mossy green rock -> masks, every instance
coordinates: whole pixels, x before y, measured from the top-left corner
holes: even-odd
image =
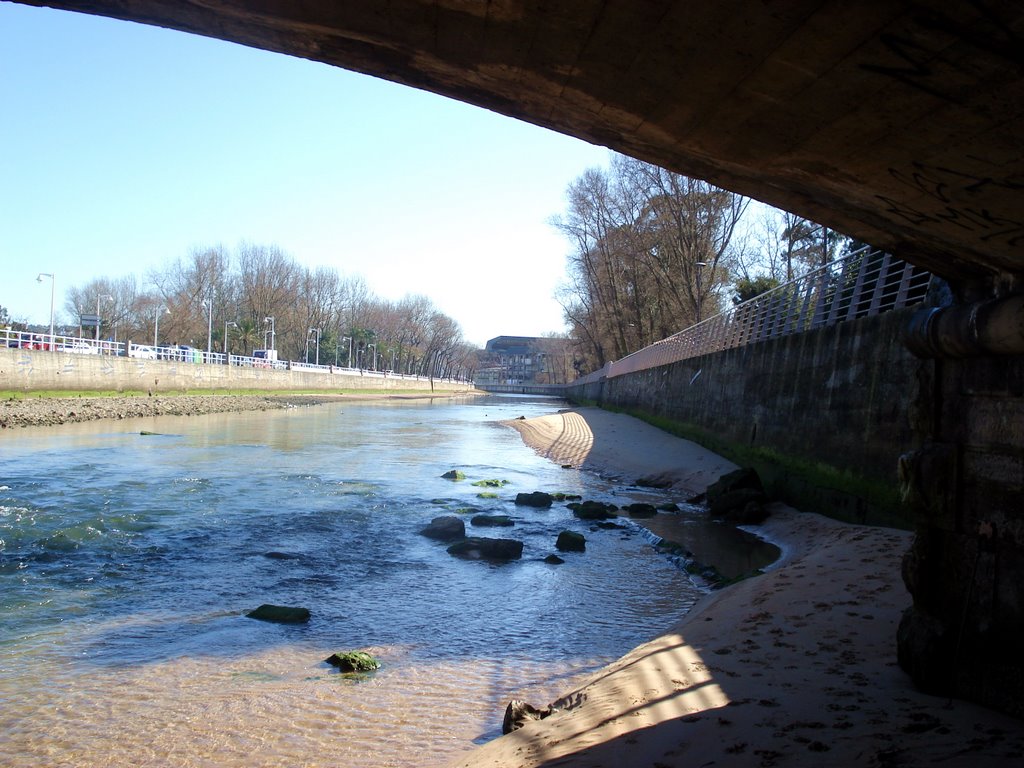
[[[474,516],[471,520],[472,526],[487,527],[504,527],[513,526],[514,524],[510,517],[503,515],[493,515],[482,514]]]
[[[304,623],[309,621],[310,617],[309,609],[302,607],[281,606],[269,604],[264,604],[246,614],[246,617],[264,621],[279,623]]]
[[[633,503],[622,507],[628,513],[631,518],[646,518],[653,517],[657,514],[657,510],[653,505],[645,503]]]
[[[522,555],[523,543],[518,540],[481,538],[472,537],[456,543],[448,547],[447,553],[461,558],[500,561],[520,559]]]
[[[573,512],[577,518],[585,520],[602,520],[616,517],[615,511],[618,510],[616,506],[611,504],[607,504],[603,502],[589,500],[581,502],[567,505]]]
[[[479,487],[502,487],[508,484],[510,481],[499,479],[486,479],[473,482],[472,485]]]
[[[465,537],[465,525],[462,519],[456,516],[449,515],[434,518],[429,525],[419,531],[421,535],[437,540],[449,542],[458,540]]]
[[[553,499],[556,501],[563,501],[567,502],[574,501],[581,501],[583,497],[578,494],[573,494],[561,492],[557,492],[552,494]]]
[[[528,493],[518,493],[515,500],[515,505],[529,506],[537,508],[548,508],[552,505],[553,499],[551,494],[539,491]]]
[[[381,665],[378,659],[363,651],[352,651],[348,652],[338,653],[333,654],[324,661],[329,664],[337,668],[342,672],[369,672],[379,669]]]
[[[559,533],[556,543],[556,548],[561,551],[571,551],[582,552],[586,550],[585,538],[581,533],[566,530]]]
[[[494,492],[487,491],[483,492],[477,493],[477,497],[483,499],[495,499],[499,498],[498,494]]]
[[[462,471],[454,469],[444,473],[441,477],[445,479],[460,481],[465,479],[465,475]]]

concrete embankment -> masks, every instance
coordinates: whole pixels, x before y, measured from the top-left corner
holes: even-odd
[[[433,381],[367,372],[353,373],[346,369],[320,370],[283,370],[173,361],[147,360],[83,354],[15,349],[0,349],[0,390],[21,391],[140,391],[148,393],[221,390],[296,391],[306,392],[347,390],[404,391],[473,391],[473,384],[437,380]]]

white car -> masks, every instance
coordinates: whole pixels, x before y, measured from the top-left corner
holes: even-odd
[[[60,347],[62,351],[80,354],[98,354],[100,349],[84,341],[68,341]]]
[[[157,352],[156,348],[152,346],[131,344],[129,351],[129,357],[141,359],[146,359],[157,360]]]

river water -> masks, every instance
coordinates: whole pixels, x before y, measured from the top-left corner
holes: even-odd
[[[589,673],[666,629],[700,596],[690,579],[635,531],[592,530],[561,504],[540,511],[512,504],[517,491],[547,490],[627,503],[628,492],[589,474],[558,468],[523,445],[518,434],[496,421],[552,412],[558,401],[493,398],[411,403],[344,403],[279,411],[108,421],[0,432],[0,766],[437,766],[500,733],[501,714],[510,697],[546,704],[585,680]],[[525,542],[523,560],[501,565],[457,559],[417,532],[436,515],[464,514],[467,508],[513,516],[514,528],[484,529],[482,536],[512,536]],[[382,670],[363,678],[344,677],[322,662],[331,652],[363,648],[382,659]],[[276,625],[246,618],[243,613],[263,603],[307,606],[313,617],[306,625]],[[585,533],[588,550],[557,567],[542,562],[565,527]],[[494,499],[481,498],[473,480],[509,480]],[[454,467],[468,478],[458,483],[439,477]]]

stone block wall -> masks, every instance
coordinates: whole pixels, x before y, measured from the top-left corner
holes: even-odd
[[[909,405],[917,400],[923,362],[913,357],[898,340],[907,312],[895,312],[691,359],[607,380],[570,392],[571,396],[644,415],[741,463],[758,467],[774,494],[804,508],[827,512],[846,520],[912,526],[912,518],[900,502],[897,465],[900,454],[918,445]]]

